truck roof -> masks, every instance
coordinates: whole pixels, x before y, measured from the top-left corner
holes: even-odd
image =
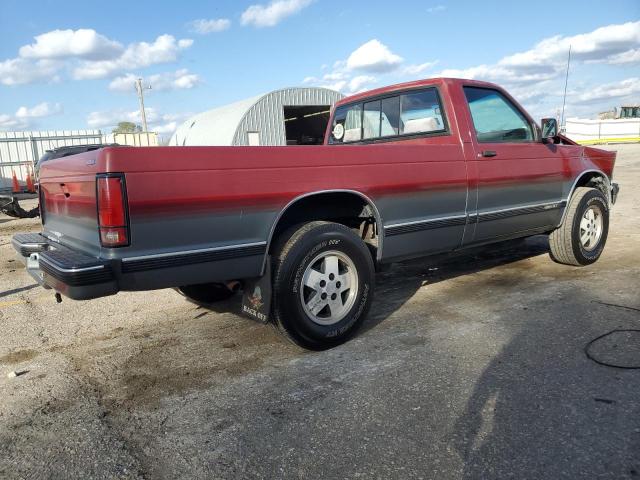
[[[410,88],[417,88],[425,86],[441,85],[446,83],[452,85],[458,83],[472,84],[478,86],[482,86],[494,88],[500,88],[492,83],[483,81],[458,78],[441,77],[430,78],[396,84],[375,89],[355,94],[344,98],[336,103],[337,106],[370,97],[403,90]]]

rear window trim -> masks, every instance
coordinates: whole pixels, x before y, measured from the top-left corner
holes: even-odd
[[[422,86],[377,95],[363,98],[359,100],[339,105],[334,111],[331,117],[330,126],[333,122],[337,108],[350,107],[357,105],[361,105],[361,137],[363,134],[364,122],[364,104],[375,101],[381,101],[388,98],[399,97],[405,94],[419,93],[424,91],[435,90],[436,94],[436,98],[441,111],[443,123],[443,129],[430,132],[419,132],[407,134],[400,134],[388,136],[344,142],[332,143],[328,142],[327,145],[333,146],[338,145],[359,145],[366,144],[394,142],[418,138],[426,138],[452,135],[449,126],[447,112],[442,101],[440,86],[436,85]]]

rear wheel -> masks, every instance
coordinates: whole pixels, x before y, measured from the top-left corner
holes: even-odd
[[[607,239],[609,223],[609,212],[607,200],[601,191],[595,188],[579,187],[575,191],[569,202],[564,220],[560,227],[551,233],[549,238],[550,246],[550,255],[554,261],[569,265],[582,266],[594,263],[601,255]]]
[[[310,222],[286,232],[281,239],[274,255],[274,276],[273,317],[276,328],[296,344],[311,349],[326,349],[342,343],[352,336],[364,319],[371,303],[374,281],[374,269],[371,255],[364,242],[348,228],[339,224],[327,222]]]

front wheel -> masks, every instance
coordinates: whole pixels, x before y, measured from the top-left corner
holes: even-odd
[[[607,239],[609,223],[609,210],[607,200],[601,191],[595,188],[579,187],[575,191],[569,202],[563,222],[560,227],[551,233],[549,238],[550,248],[550,254],[553,260],[559,263],[577,266],[582,266],[594,263],[601,255]]]
[[[364,242],[348,228],[340,224],[316,221],[305,224],[284,234],[274,252],[273,301],[273,315],[275,326],[293,342],[306,348],[318,350],[332,347],[344,342],[357,330],[367,313],[373,296],[374,272],[372,257]]]

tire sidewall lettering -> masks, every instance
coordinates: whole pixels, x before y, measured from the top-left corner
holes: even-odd
[[[299,286],[301,285],[302,277],[308,263],[320,250],[332,244],[328,241],[323,241],[319,243],[310,250],[305,256],[300,263],[298,268],[295,273],[292,286],[292,293],[297,294],[299,291]]]
[[[350,329],[353,324],[359,319],[366,305],[370,288],[369,284],[365,283],[362,290],[362,296],[357,309],[350,319],[346,324],[342,326],[337,329],[332,330],[326,333],[325,338],[332,338],[343,334]]]

